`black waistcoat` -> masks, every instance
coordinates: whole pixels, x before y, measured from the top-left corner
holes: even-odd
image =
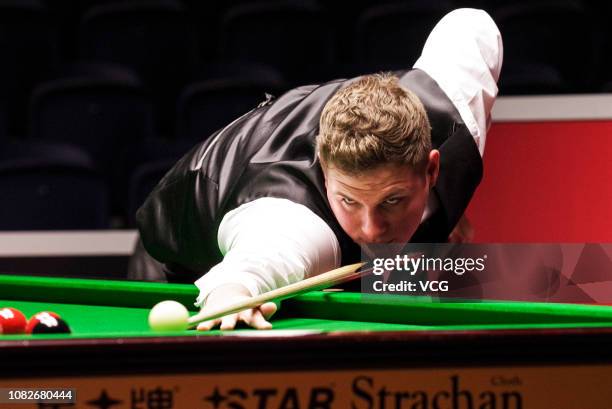
[[[160,182],[137,213],[137,220],[144,246],[153,257],[169,266],[170,270],[203,273],[222,259],[217,243],[218,227],[225,214],[241,205],[262,197],[285,198],[306,206],[325,221],[333,230],[341,246],[343,264],[359,259],[359,249],[340,227],[329,206],[325,192],[323,175],[315,151],[315,138],[318,132],[319,118],[325,103],[338,91],[354,80],[336,81],[322,85],[296,88],[242,116],[197,146],[184,156]],[[412,241],[425,242],[444,242],[465,209],[482,176],[482,161],[473,138],[452,103],[431,77],[419,70],[396,72],[402,85],[414,92],[425,106],[432,128],[432,143],[441,153],[440,175],[434,190],[440,204],[438,211],[426,222],[420,225]]]

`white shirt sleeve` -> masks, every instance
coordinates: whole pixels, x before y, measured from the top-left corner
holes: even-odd
[[[503,46],[500,32],[492,18],[484,10],[468,9],[459,9],[451,12],[441,19],[431,32],[425,44],[422,54],[413,67],[423,71],[433,78],[454,104],[473,137],[482,156],[485,144],[487,131],[490,125],[490,113],[498,91],[497,85],[503,60]]]
[[[212,290],[222,285],[236,283],[244,285],[254,296],[284,286],[338,267],[341,261],[340,247],[335,235],[329,226],[307,207],[285,199],[273,198],[261,198],[243,205],[225,215],[219,228],[218,237],[219,247],[225,258],[195,283],[201,292],[195,304],[201,307]]]

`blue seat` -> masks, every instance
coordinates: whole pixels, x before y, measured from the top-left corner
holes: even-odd
[[[177,134],[178,138],[194,141],[201,141],[205,139],[217,130],[227,125],[237,118],[254,108],[260,103],[266,99],[266,94],[277,95],[280,86],[278,82],[231,79],[227,78],[205,81],[192,84],[185,88],[179,99],[177,109]]]
[[[130,145],[154,135],[153,107],[144,90],[137,80],[128,78],[116,79],[105,77],[85,77],[59,79],[41,84],[33,93],[30,110],[30,136],[36,139],[65,142],[80,147],[90,154],[101,171],[110,176],[118,160],[122,159]]]
[[[159,119],[158,125],[164,130],[171,129],[176,97],[179,91],[191,78],[198,61],[197,36],[193,25],[181,3],[169,0],[150,0],[134,2],[119,2],[93,7],[83,16],[78,30],[79,46],[78,56],[83,60],[112,62],[125,65],[135,70],[151,92],[157,109],[156,114]]]
[[[0,99],[0,142],[4,140],[7,136],[8,135],[7,112],[6,102]]]
[[[238,5],[228,10],[221,22],[219,48],[222,59],[229,61],[241,61],[267,64],[279,69],[291,81],[307,81],[318,74],[319,67],[326,67],[334,61],[333,37],[326,20],[325,14],[317,7],[308,2],[271,1],[267,2]]]
[[[133,226],[135,211],[142,202],[150,190],[148,187],[140,187],[141,183],[150,186],[148,181],[155,178],[147,174],[156,172],[150,169],[155,164],[159,164],[160,169],[169,168],[195,145],[194,141],[186,140],[171,140],[159,138],[143,140],[131,147],[126,156],[126,160],[119,165],[119,173],[123,176],[117,179],[113,185],[113,191],[117,193],[117,199],[115,204],[122,217],[129,226]],[[141,173],[145,175],[135,176]]]
[[[34,84],[53,75],[58,65],[57,42],[56,31],[51,22],[46,8],[37,0],[1,0],[0,8],[0,105],[5,107],[5,119],[10,133],[16,135],[25,133],[26,126],[27,98]]]
[[[203,64],[198,69],[197,75],[194,82],[215,79],[233,79],[242,80],[261,81],[279,84],[282,87],[288,87],[286,80],[279,70],[266,64],[258,63],[223,61],[216,61]]]
[[[598,53],[596,49],[595,34],[591,17],[581,4],[573,1],[518,3],[500,7],[494,11],[494,17],[500,29],[504,43],[504,62],[507,67],[512,66],[518,71],[521,64],[531,65],[536,64],[550,66],[561,74],[561,81],[569,86],[568,92],[583,92],[591,90],[597,77],[595,67]]]
[[[88,153],[78,147],[72,145],[59,142],[35,140],[8,140],[4,141],[0,141],[0,163],[10,162],[14,163],[24,161],[45,161],[53,163],[63,163],[68,162],[83,167],[95,168],[94,162]]]
[[[110,224],[108,189],[103,179],[95,170],[87,154],[71,146],[21,142],[0,145],[0,190],[2,197],[0,204],[0,230],[28,230],[95,229],[108,228]]]
[[[135,227],[135,216],[138,209],[144,202],[147,197],[162,178],[172,167],[177,160],[157,160],[159,161],[148,162],[144,163],[134,170],[130,178],[129,187],[127,215],[129,227]]]
[[[354,28],[353,61],[370,65],[369,71],[403,69],[409,68],[419,57],[429,34],[436,24],[452,7],[446,2],[426,2],[421,1],[412,3],[399,3],[383,4],[366,9],[358,18]]]
[[[597,91],[612,92],[612,28],[610,24],[612,20],[612,4],[609,2],[594,2],[589,2],[591,6],[591,14],[595,16],[595,22],[596,26],[595,31],[597,33],[596,46],[600,51],[598,63],[598,70],[593,70],[599,79],[600,85]]]
[[[571,85],[564,82],[563,77],[559,71],[553,67],[545,64],[529,63],[520,63],[516,64],[511,61],[504,66],[500,76],[499,87],[500,95],[532,95],[555,94],[566,93],[571,89]]]

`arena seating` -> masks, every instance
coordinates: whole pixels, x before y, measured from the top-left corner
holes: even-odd
[[[266,94],[275,96],[296,85],[411,66],[435,22],[448,11],[460,7],[485,8],[498,22],[505,43],[505,64],[500,81],[500,95],[608,93],[612,88],[612,34],[608,23],[612,9],[607,3],[591,1],[407,0],[353,1],[350,7],[338,0],[201,1],[195,0],[0,0],[0,166],[2,170],[2,188],[12,192],[11,207],[0,211],[0,228],[97,228],[133,226],[133,212],[166,168],[189,148],[266,99]],[[50,169],[44,151],[54,158],[53,167],[64,172],[49,171],[60,191],[72,183],[75,189],[86,189],[72,195],[96,199],[83,201],[80,206],[90,206],[91,223],[60,221],[69,215],[65,208],[46,207],[46,215],[58,210],[58,217],[26,222],[30,208],[20,202],[32,200],[17,183],[30,183]],[[88,166],[75,166],[66,145],[90,157]],[[23,161],[29,154],[31,161],[26,167]]]

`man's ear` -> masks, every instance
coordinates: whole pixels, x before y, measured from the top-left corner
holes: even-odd
[[[429,154],[427,167],[426,171],[426,175],[429,181],[429,185],[431,189],[436,184],[439,173],[440,163],[440,153],[437,149],[432,149]]]

